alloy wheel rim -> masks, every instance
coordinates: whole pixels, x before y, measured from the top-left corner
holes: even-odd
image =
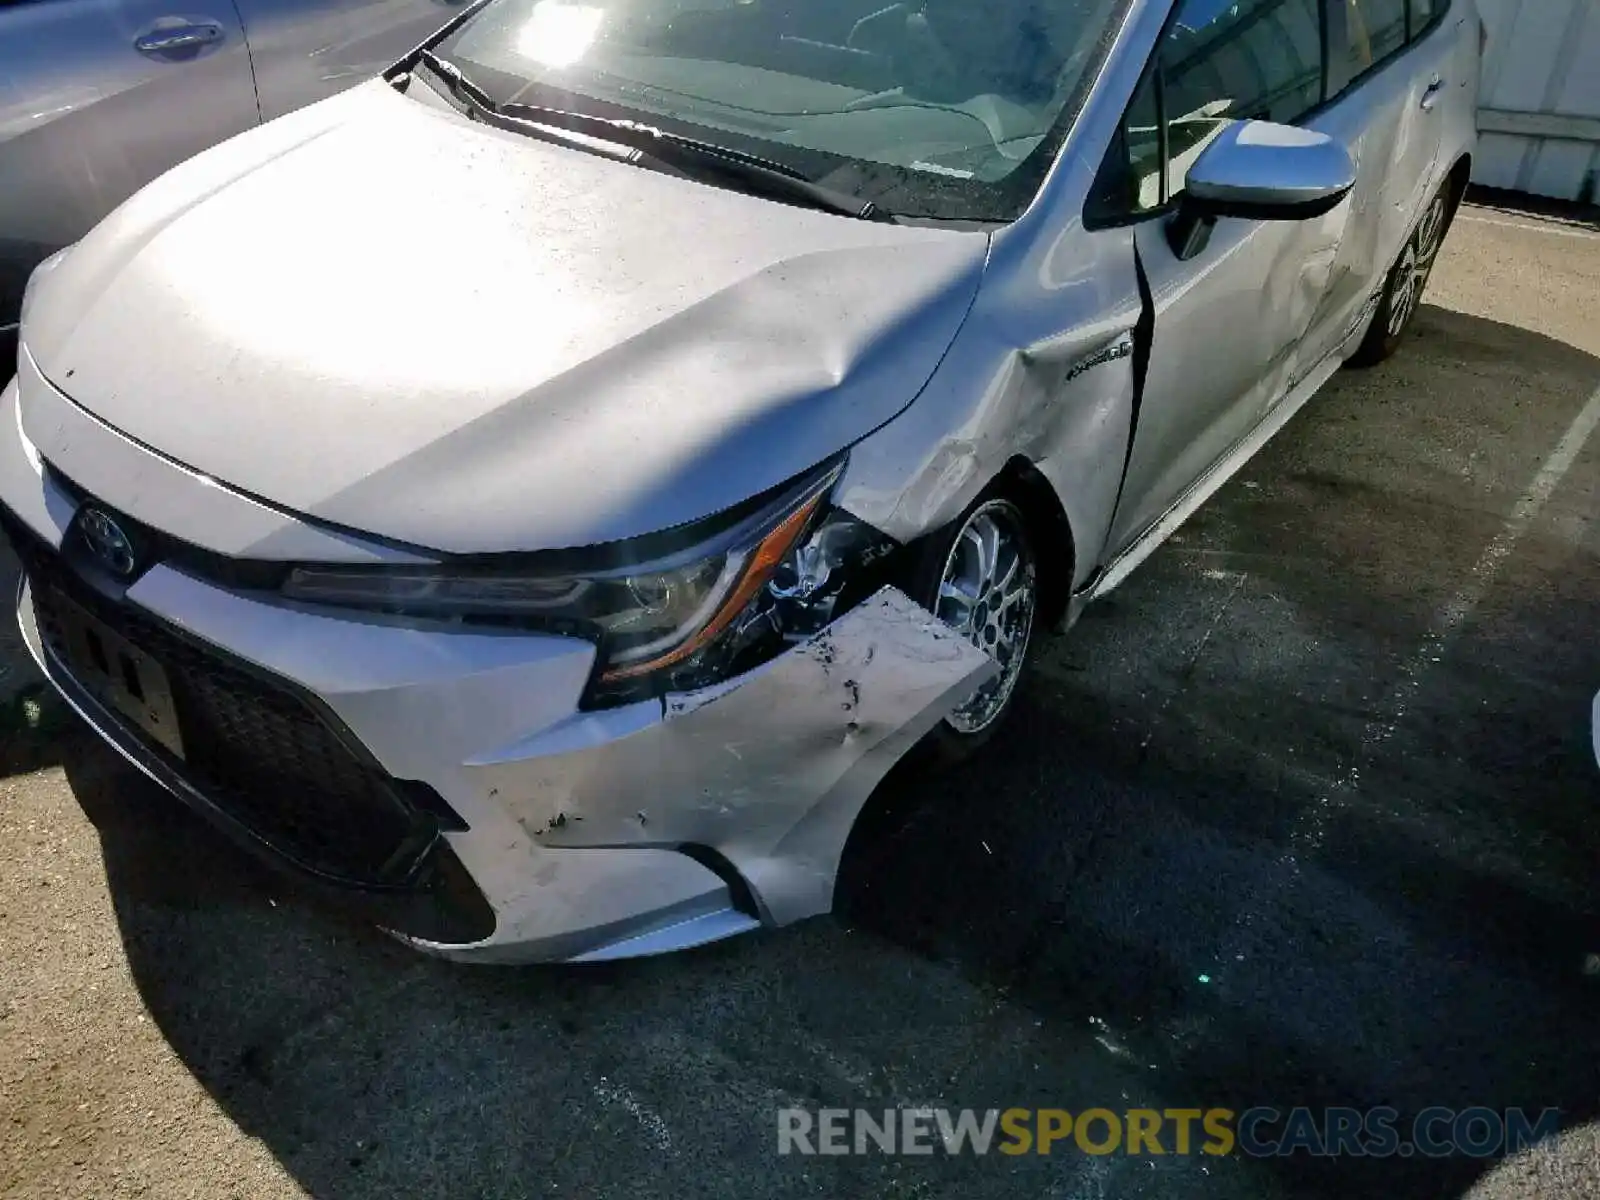
[[[994,500],[979,507],[968,518],[947,554],[939,586],[936,615],[970,642],[996,660],[1000,673],[946,718],[947,724],[959,733],[970,735],[984,731],[1001,715],[1020,677],[1031,635],[1036,599],[1036,572],[1020,511],[1008,501]]]
[[[1434,199],[1412,239],[1408,243],[1397,268],[1399,273],[1391,306],[1389,330],[1391,336],[1400,336],[1418,308],[1441,244],[1445,217],[1445,199],[1441,196]]]

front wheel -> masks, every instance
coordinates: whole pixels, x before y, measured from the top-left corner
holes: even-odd
[[[996,660],[1000,672],[950,714],[929,734],[928,747],[946,761],[963,759],[986,743],[1011,709],[1033,646],[1039,595],[1036,538],[1022,509],[1009,497],[994,495],[981,498],[960,518],[932,539],[920,554],[913,593],[944,622]]]
[[[1396,353],[1414,319],[1453,215],[1452,184],[1448,180],[1430,202],[1421,220],[1389,274],[1369,331],[1360,346],[1348,361],[1355,367],[1373,366]]]

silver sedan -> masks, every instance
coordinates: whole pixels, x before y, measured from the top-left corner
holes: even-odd
[[[31,270],[52,252],[75,241],[140,186],[213,144],[288,111],[324,98],[383,69],[455,14],[456,0],[78,0],[12,0],[0,4],[0,380],[8,376],[23,285]]]
[[[248,847],[333,890],[421,948],[467,960],[596,959],[677,949],[827,911],[847,838],[872,788],[903,755],[953,762],[1002,734],[1039,639],[1116,586],[1344,365],[1378,363],[1402,344],[1471,169],[1481,28],[1470,0],[928,0],[486,0],[378,79],[233,140],[169,173],[34,275],[24,302],[19,378],[0,397],[0,515],[27,563],[20,628],[49,679],[113,746]]]

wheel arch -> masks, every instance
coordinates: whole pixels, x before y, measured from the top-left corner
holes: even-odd
[[[1472,155],[1469,151],[1461,155],[1452,166],[1446,177],[1451,186],[1450,193],[1450,215],[1453,217],[1463,200],[1471,179]]]
[[[1040,613],[1046,628],[1056,628],[1067,615],[1075,570],[1077,541],[1065,506],[1050,480],[1025,456],[1015,455],[1005,463],[984,492],[1002,492],[1019,502],[1037,544],[1040,578]]]

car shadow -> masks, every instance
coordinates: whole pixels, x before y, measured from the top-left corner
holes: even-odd
[[[1572,534],[1599,475],[1588,456],[1536,522],[1515,523],[1529,480],[1600,385],[1600,360],[1519,329],[1429,307],[1411,356],[1385,368],[1393,404],[1418,395],[1405,381],[1431,374],[1458,406],[1452,422],[1385,453],[1414,470],[1387,469],[1347,435],[1331,457],[1329,433],[1350,421],[1373,421],[1373,375],[1341,379],[1149,566],[1118,612],[1092,616],[1050,653],[1002,750],[958,776],[936,779],[891,836],[856,850],[845,909],[848,920],[978,977],[1003,980],[1037,1010],[1101,1022],[1180,1094],[1230,1106],[1392,1106],[1411,1116],[1430,1106],[1560,1108],[1569,1129],[1596,1116],[1596,933],[1600,779],[1589,728],[1590,700],[1600,685],[1600,560]],[[1293,1195],[1460,1196],[1484,1170],[1481,1160],[1280,1160],[1272,1166]],[[1154,622],[1163,614],[1206,648],[1194,657],[1178,651],[1123,678],[1125,615]],[[1436,450],[1540,427],[1504,473],[1462,479]],[[1526,380],[1537,374],[1549,412],[1531,413]]]
[[[1585,203],[1542,197],[1531,194],[1474,185],[1468,189],[1465,199],[1469,203],[1506,212],[1562,221],[1575,225],[1600,230],[1600,205],[1593,202]]]
[[[0,328],[0,390],[9,382],[16,372],[18,348],[18,336],[15,328]]]
[[[303,901],[96,745],[72,745],[67,778],[97,833],[134,984],[177,1057],[228,1114],[312,1195],[642,1195],[929,1195],[852,1158],[808,1161],[805,1175],[775,1167],[769,1112],[779,1102],[925,1101],[1119,1107],[1144,1095],[1193,1106],[1559,1106],[1569,1127],[1600,1114],[1593,980],[1583,975],[1596,915],[1596,771],[1584,718],[1600,677],[1600,562],[1561,527],[1561,499],[1483,568],[1535,466],[1600,379],[1600,361],[1532,333],[1427,307],[1409,357],[1336,383],[1118,593],[1045,651],[1010,726],[985,756],[952,771],[896,770],[877,792],[849,845],[834,918],[676,958],[603,967],[470,970],[430,960]],[[1458,1198],[1486,1169],[1478,1159],[1254,1160],[1230,1174],[1190,1159],[1133,1195]],[[962,1196],[1017,1194],[1005,1171],[940,1159],[925,1178],[958,1180]],[[1461,477],[1455,464],[1477,438],[1506,458],[1504,478]],[[1551,380],[1540,404],[1515,413],[1507,379]],[[1042,1089],[1039,1062],[1073,1064]],[[947,1061],[925,1047],[948,1040],[965,1056]],[[1406,411],[1428,399],[1454,412]]]
[[[12,602],[18,591],[20,567],[4,533],[0,531],[0,780],[60,764],[64,743],[81,737],[81,731],[64,703],[48,689],[21,640]],[[0,377],[4,377],[4,361],[0,358]]]
[[[26,774],[58,765],[93,736],[78,725],[73,714],[43,683],[29,683],[0,702],[0,779]]]

